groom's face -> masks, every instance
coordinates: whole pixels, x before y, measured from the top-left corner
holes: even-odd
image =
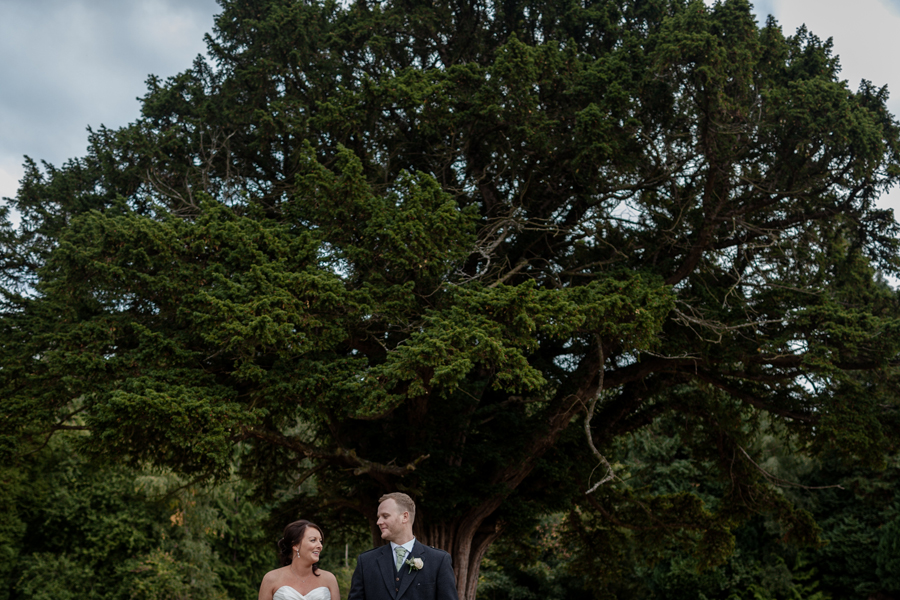
[[[409,526],[409,513],[400,509],[395,500],[391,499],[387,499],[379,505],[377,513],[378,517],[377,524],[381,531],[381,535],[382,539],[400,544],[405,543],[409,539],[402,539],[408,534]]]

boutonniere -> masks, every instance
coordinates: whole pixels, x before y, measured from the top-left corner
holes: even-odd
[[[409,566],[410,572],[415,570],[416,571],[422,569],[424,565],[424,561],[420,558],[410,558],[405,561],[405,564]]]

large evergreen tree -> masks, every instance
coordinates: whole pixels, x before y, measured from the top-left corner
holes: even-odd
[[[651,525],[691,531],[710,561],[728,555],[733,526],[761,510],[776,513],[801,541],[815,538],[814,526],[774,490],[752,454],[754,438],[773,425],[812,453],[831,450],[874,463],[895,443],[896,400],[890,380],[900,341],[897,298],[879,277],[897,273],[897,223],[873,203],[900,175],[898,125],[884,107],[888,91],[864,81],[854,92],[842,80],[830,46],[804,30],[786,38],[773,20],[758,27],[746,1],[616,0],[543,2],[222,0],[207,58],[168,82],[151,78],[140,118],[127,128],[92,132],[88,155],[57,168],[30,163],[13,207],[22,215],[20,229],[4,228],[1,364],[3,448],[19,453],[57,429],[84,428],[88,446],[100,455],[163,464],[200,476],[226,471],[240,443],[242,471],[265,489],[275,480],[316,478],[317,494],[305,514],[324,519],[357,511],[372,521],[378,494],[400,488],[418,499],[417,537],[452,552],[461,597],[474,599],[481,559],[491,543],[544,510],[560,507],[604,477],[616,440],[664,416],[682,424],[687,454],[723,477],[719,500],[712,507],[685,493],[633,490],[618,482],[595,500],[598,513],[633,520],[655,510]]]

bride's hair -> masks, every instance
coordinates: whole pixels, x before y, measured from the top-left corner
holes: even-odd
[[[282,538],[277,543],[277,545],[280,561],[283,567],[292,564],[293,552],[293,546],[299,544],[305,534],[306,529],[311,527],[317,530],[324,542],[324,535],[320,527],[306,520],[298,520],[287,525],[284,530]],[[316,572],[319,568],[318,563],[313,563],[312,568],[313,574],[318,575]]]

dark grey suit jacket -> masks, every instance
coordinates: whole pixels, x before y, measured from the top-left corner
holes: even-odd
[[[348,600],[458,600],[455,577],[452,568],[450,555],[444,551],[425,546],[416,540],[411,554],[405,559],[420,558],[424,562],[422,570],[412,570],[406,565],[400,567],[404,572],[399,582],[394,565],[395,560],[389,544],[361,554],[358,558],[357,565],[352,578]]]

